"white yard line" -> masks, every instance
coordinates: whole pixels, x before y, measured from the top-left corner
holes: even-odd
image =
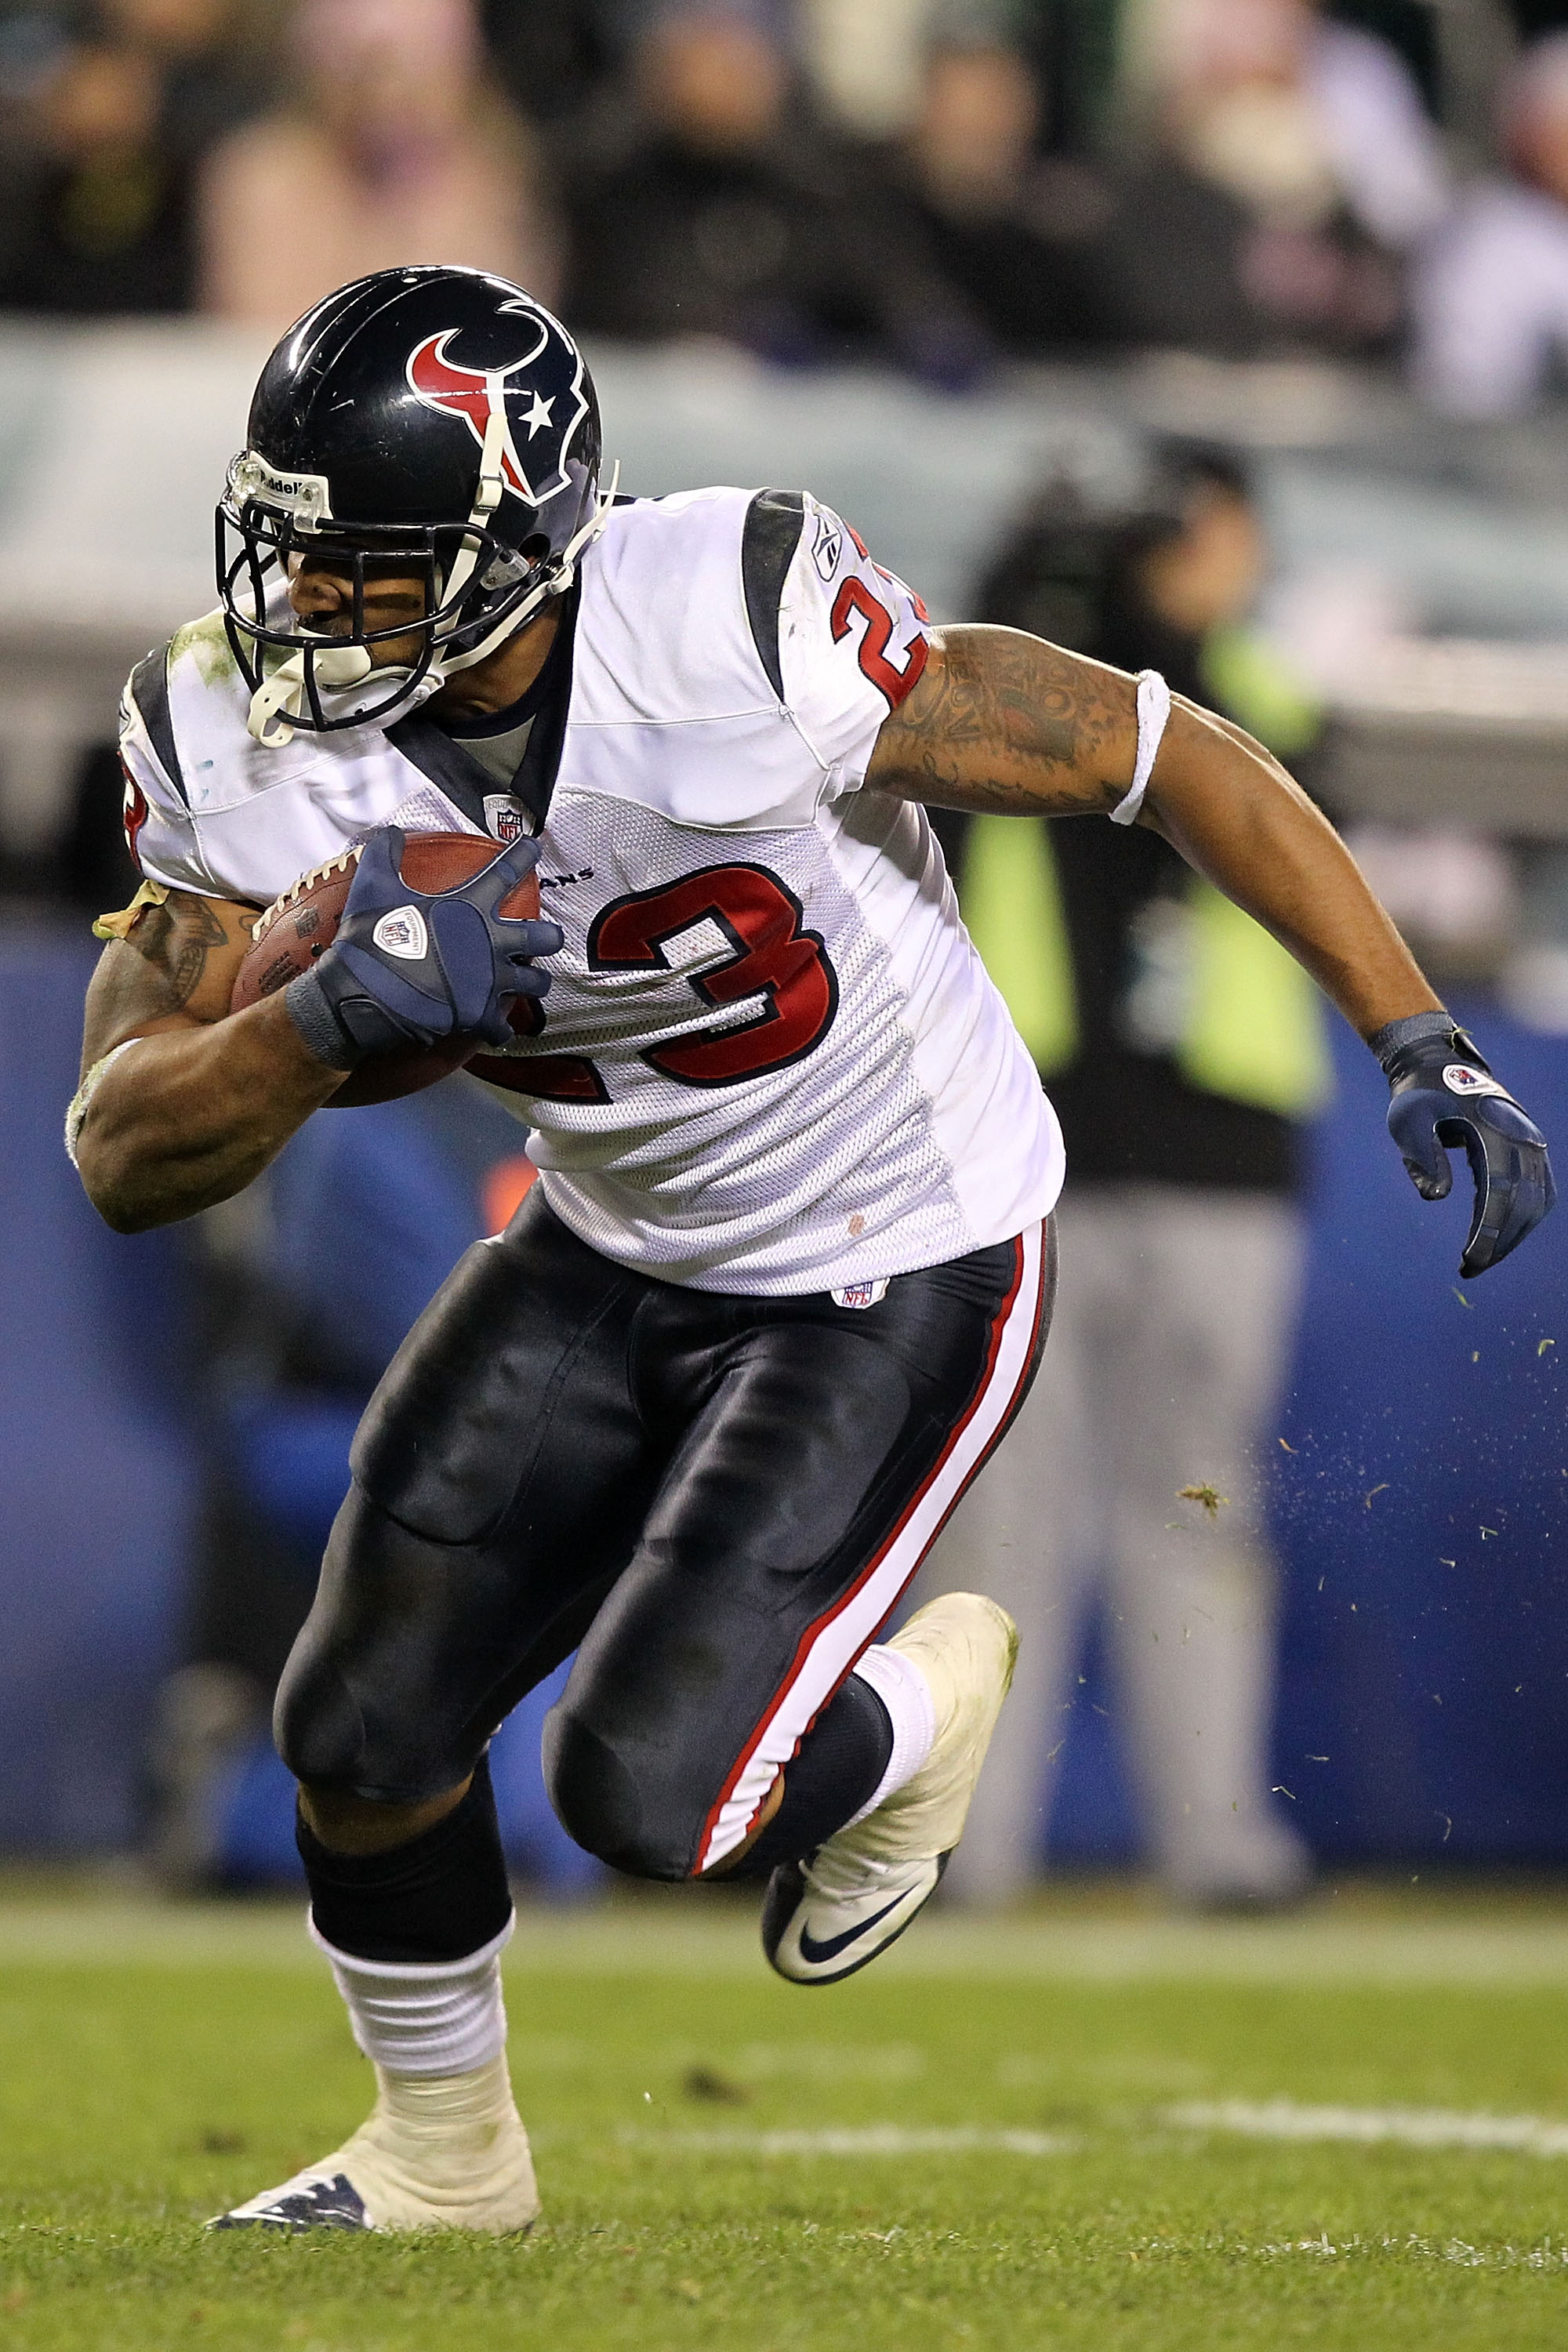
[[[1542,2157],[1568,2157],[1568,2125],[1533,2116],[1403,2107],[1370,2108],[1302,2105],[1279,2098],[1268,2102],[1184,2103],[1163,2110],[1162,2121],[1177,2128],[1281,2141],[1308,2142],[1396,2143],[1421,2147],[1516,2150]]]
[[[1035,2158],[1074,2153],[1082,2143],[1068,2136],[1028,2130],[967,2126],[916,2128],[889,2126],[760,2131],[717,2130],[649,2134],[627,2131],[618,2135],[624,2144],[674,2154],[857,2158],[985,2152]]]
[[[1394,2143],[1426,2148],[1500,2149],[1545,2157],[1568,2156],[1568,2125],[1533,2116],[1445,2110],[1305,2105],[1281,2099],[1266,2102],[1184,2103],[1162,2109],[1159,2120],[1171,2128],[1288,2142]],[[730,2128],[653,2133],[629,2129],[618,2135],[622,2144],[667,2154],[773,2158],[900,2158],[978,2152],[1036,2158],[1072,2155],[1082,2149],[1082,2137],[1058,2133],[983,2126],[922,2127],[878,2126],[752,2131]]]
[[[1560,1986],[1568,1984],[1568,1909],[1543,1905],[1515,1916],[1382,1916],[1321,1911],[1279,1921],[1195,1921],[1145,1915],[1089,1916],[1025,1913],[994,1920],[939,1916],[924,1920],[879,1964],[883,1973],[952,1979],[1126,1983],[1167,1981],[1329,1986]],[[132,1965],[297,1969],[319,1974],[322,1966],[304,1930],[304,1899],[174,1904],[86,1892],[75,1900],[0,1890],[0,1967]],[[505,1968],[514,1980],[537,1970],[582,1976],[756,1978],[763,1969],[753,1909],[737,1902],[714,1903],[698,1889],[687,1895],[551,1908],[524,1905]]]

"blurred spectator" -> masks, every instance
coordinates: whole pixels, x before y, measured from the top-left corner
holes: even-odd
[[[39,100],[61,67],[70,46],[67,29],[57,13],[47,6],[0,6],[0,300],[11,278],[15,257],[26,247],[30,223],[31,208],[42,162],[37,139]]]
[[[1389,341],[1402,319],[1402,259],[1440,223],[1449,200],[1446,166],[1414,79],[1392,48],[1368,33],[1318,16],[1309,0],[1150,0],[1128,25],[1129,100],[1145,116],[1153,144],[1122,179],[1116,227],[1102,255],[1109,299],[1131,339],[1238,352],[1282,342],[1336,351],[1375,347]]]
[[[190,307],[194,280],[193,173],[205,148],[264,97],[267,5],[238,8],[236,0],[97,0],[96,5],[50,23],[42,16],[9,18],[0,47],[0,125],[5,131],[6,229],[0,233],[0,300],[16,309],[81,314],[175,311]]]
[[[852,149],[811,111],[764,9],[721,5],[661,12],[637,46],[632,65],[636,108],[618,147],[585,163],[570,192],[573,255],[565,309],[575,327],[637,339],[718,337],[785,363],[807,363],[851,354],[891,359],[938,383],[967,383],[990,355],[984,330],[941,277],[912,214],[862,152]]]
[[[1045,1075],[1068,1147],[1058,1306],[1041,1371],[1017,1423],[932,1553],[924,1589],[979,1587],[1013,1612],[1022,1634],[1017,1676],[948,1883],[966,1900],[997,1901],[1023,1889],[1037,1868],[1055,1774],[1096,1601],[1102,1608],[1132,1775],[1152,1856],[1173,1893],[1197,1905],[1256,1906],[1292,1896],[1307,1876],[1303,1849],[1268,1807],[1267,1758],[1274,1683],[1273,1570],[1262,1539],[1256,1458],[1291,1337],[1302,1252],[1296,1122],[1320,1097],[1325,1068],[1315,998],[1281,948],[1196,877],[1157,834],[1087,820],[1052,824],[983,818],[943,824],[966,921]],[[1173,688],[1226,709],[1285,749],[1300,751],[1316,719],[1244,626],[1267,557],[1245,473],[1224,452],[1172,450],[1141,514],[1102,520],[1064,491],[1050,492],[995,566],[981,598],[984,617],[1040,631],[1123,667],[1161,667]]]
[[[1416,282],[1416,381],[1426,396],[1444,410],[1477,417],[1523,413],[1554,381],[1568,343],[1568,36],[1567,32],[1553,34],[1524,52],[1503,91],[1501,131],[1515,177],[1488,181],[1471,191],[1431,253]]]
[[[872,141],[901,138],[912,131],[921,113],[927,60],[932,47],[948,45],[1005,47],[1013,43],[1018,12],[1005,0],[801,0],[794,23],[807,76],[832,117],[854,136]]]
[[[538,188],[529,136],[488,80],[471,0],[307,0],[294,14],[291,35],[300,98],[224,141],[208,160],[201,196],[201,293],[207,310],[279,331],[330,289],[363,273],[405,262],[455,262],[494,269],[552,299],[557,275],[555,237]]]
[[[851,134],[867,141],[901,142],[915,131],[925,100],[928,61],[934,52],[1015,52],[1026,59],[1044,81],[1048,108],[1039,143],[1046,152],[1082,152],[1091,144],[1113,76],[1118,0],[800,0],[793,20],[807,77],[832,117]]]
[[[181,310],[189,304],[192,280],[191,189],[188,165],[164,140],[163,86],[155,57],[116,35],[107,33],[69,46],[36,100],[31,126],[35,164],[24,203],[28,218],[0,288],[5,305],[31,310],[83,313]]]
[[[616,0],[482,0],[481,17],[487,44],[511,103],[531,122],[549,127],[574,124],[612,81],[628,40],[627,10]]]
[[[278,33],[285,13],[280,0],[96,0],[96,18],[107,35],[147,58],[159,72],[163,91],[161,141],[165,150],[188,162],[198,158],[222,134],[268,102]]]
[[[1083,163],[1063,157],[1042,158],[1036,150],[1041,125],[1041,97],[1033,68],[1016,48],[988,43],[935,47],[926,63],[920,109],[908,150],[913,191],[933,253],[952,283],[966,296],[1002,347],[1025,355],[1100,339],[1101,320],[1092,242],[1106,225],[1110,206],[1103,186]]]

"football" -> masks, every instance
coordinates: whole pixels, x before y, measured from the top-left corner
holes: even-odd
[[[356,846],[304,875],[259,916],[253,926],[253,942],[237,975],[229,1009],[237,1013],[280,989],[304,971],[333,940],[351,888],[358,856]],[[361,1107],[413,1094],[451,1074],[483,1047],[480,1040],[463,1036],[427,1049],[416,1046],[371,1057],[351,1074],[331,1099],[333,1107]],[[412,889],[429,894],[453,888],[477,873],[496,856],[499,845],[489,837],[472,834],[425,833],[407,836],[400,872]],[[534,919],[541,913],[538,877],[530,874],[501,903],[500,911],[510,918]]]

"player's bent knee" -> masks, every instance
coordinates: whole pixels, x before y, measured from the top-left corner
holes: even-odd
[[[273,1719],[274,1743],[282,1760],[300,1781],[327,1788],[349,1786],[361,1778],[366,1731],[359,1706],[330,1659],[318,1654],[301,1655],[298,1647],[286,1668],[276,1698]]]
[[[649,1821],[636,1778],[613,1744],[563,1701],[552,1708],[544,1723],[542,1748],[546,1788],[558,1819],[576,1843],[608,1864],[634,1875],[658,1880],[680,1880],[689,1875],[694,1832],[682,1820]]]

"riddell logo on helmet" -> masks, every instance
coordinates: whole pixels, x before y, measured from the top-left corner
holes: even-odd
[[[460,420],[482,449],[492,417],[501,425],[501,471],[505,486],[533,507],[567,484],[564,458],[589,404],[583,395],[580,355],[555,322],[535,307],[519,302],[503,307],[526,318],[534,331],[531,346],[504,366],[487,369],[469,368],[447,357],[447,347],[463,330],[456,327],[427,336],[409,353],[405,378],[417,399],[427,408]],[[514,436],[524,429],[530,446],[539,433],[546,432],[547,478],[535,483]],[[552,356],[565,379],[554,392],[515,381]],[[552,341],[562,348],[552,355]],[[558,413],[569,405],[570,416]]]

